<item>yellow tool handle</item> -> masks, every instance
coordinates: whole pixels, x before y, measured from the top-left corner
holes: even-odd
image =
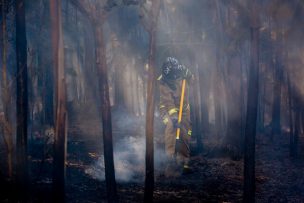
[[[183,106],[184,100],[184,95],[185,91],[186,81],[187,80],[183,79],[182,84],[182,89],[180,103],[179,113],[178,117],[178,121],[179,125],[181,123]],[[178,140],[180,137],[180,128],[177,128],[176,139]]]

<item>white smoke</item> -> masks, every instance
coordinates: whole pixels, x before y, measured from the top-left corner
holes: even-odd
[[[115,172],[116,180],[120,182],[139,182],[144,180],[145,166],[145,137],[140,137],[128,136],[116,143],[114,147],[114,158]],[[85,173],[91,176],[95,179],[101,180],[101,181],[105,180],[104,156],[100,156],[96,163],[92,165],[85,170]],[[165,155],[163,150],[155,147],[155,168],[157,169],[161,167],[165,160]]]

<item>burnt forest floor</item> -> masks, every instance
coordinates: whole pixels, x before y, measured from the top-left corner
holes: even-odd
[[[193,151],[191,162],[193,173],[174,178],[166,178],[163,174],[163,163],[156,164],[154,202],[241,202],[243,185],[243,159],[234,160],[222,153],[214,153],[217,144],[211,134],[204,137],[204,151],[200,156]],[[95,167],[95,173],[102,173],[102,168],[96,169],[103,154],[102,143],[102,138],[99,119],[82,118],[70,120],[66,177],[66,202],[77,203],[106,202],[106,193],[105,182],[102,178],[87,171]],[[263,135],[258,135],[256,146],[256,202],[271,202],[275,203],[284,202],[304,202],[304,162],[303,153],[299,159],[290,159],[288,145],[289,139],[287,135],[275,137],[273,141]],[[30,190],[33,202],[51,202],[52,168],[52,158],[48,154],[49,149],[40,143],[32,143],[30,162],[32,190]],[[126,181],[117,181],[117,190],[119,202],[142,202],[144,189],[144,161],[140,158],[141,162],[129,163],[128,167],[137,172],[131,174],[133,178]],[[115,143],[120,143],[126,138],[131,138],[144,140],[144,117],[132,117],[128,115],[122,116],[114,111],[113,116],[113,138]],[[164,147],[161,135],[162,127],[156,123],[155,143],[160,148]],[[138,158],[135,153],[144,153],[143,150],[135,151],[134,150],[125,156]],[[5,200],[5,192],[0,197],[1,202]],[[115,151],[123,145],[114,145]],[[195,143],[193,140],[191,145],[194,150]],[[160,157],[158,153],[155,157],[156,161]],[[299,143],[304,149],[304,143]],[[144,157],[144,154],[139,156]]]

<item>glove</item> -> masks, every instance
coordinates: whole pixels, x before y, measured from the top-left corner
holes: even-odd
[[[189,80],[187,81],[192,80],[190,79],[194,76],[193,75],[190,70],[189,68],[188,68],[184,65],[179,65],[179,69],[181,72],[183,80],[184,79]]]

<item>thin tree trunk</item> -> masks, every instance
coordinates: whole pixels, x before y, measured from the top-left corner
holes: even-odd
[[[9,108],[11,97],[8,83],[7,74],[7,49],[6,28],[6,7],[5,0],[2,0],[2,46],[3,50],[2,55],[2,97],[4,114],[3,129],[3,134],[6,147],[7,151],[7,158],[8,174],[9,178],[12,178],[13,167],[12,164],[13,142],[12,137],[11,123],[9,121],[9,115],[10,111]]]
[[[2,92],[3,96],[2,96],[4,108],[3,107],[4,111],[6,117],[7,116],[9,111],[8,108],[7,104],[8,100],[7,101],[8,97],[7,74],[7,51],[6,26],[6,15],[5,6],[6,8],[5,0],[2,0],[2,39],[3,45],[2,43],[3,48],[2,57]]]
[[[260,90],[259,88],[258,104],[258,111],[257,126],[258,132],[262,132],[262,125],[263,127],[262,118],[263,114],[262,113],[262,107],[264,103],[263,102],[263,92],[262,90],[264,86],[264,79],[263,75],[264,75],[263,71],[261,71],[262,73],[261,72],[261,77],[259,85]]]
[[[146,123],[146,166],[145,183],[144,198],[144,202],[153,202],[154,180],[154,145],[153,138],[154,128],[153,130],[154,124],[155,94],[156,73],[155,70],[156,42],[157,26],[158,18],[160,7],[160,0],[156,0],[152,2],[152,16],[150,16],[152,21],[151,26],[149,32],[150,36],[149,37],[149,64],[148,77],[147,90]]]
[[[155,100],[154,96],[155,90],[155,65],[154,67],[155,59],[155,38],[156,32],[153,30],[150,34],[149,60],[149,65],[147,91],[146,123],[146,168],[145,187],[144,202],[153,202],[154,179],[154,145],[153,138],[154,128],[153,130],[154,124],[154,118]]]
[[[53,183],[54,201],[59,202],[64,202],[65,198],[65,170],[66,150],[67,128],[67,122],[66,99],[66,90],[64,68],[64,56],[63,39],[61,17],[61,2],[58,0],[50,0],[51,23],[52,33],[51,32],[52,40],[53,67],[55,73],[56,109],[55,131],[54,148],[54,158],[53,179]]]
[[[251,42],[250,40],[251,48],[251,58],[249,80],[248,92],[247,109],[246,121],[245,134],[245,138],[244,175],[244,197],[243,201],[246,202],[251,203],[255,202],[255,146],[256,130],[256,126],[258,102],[258,97],[259,83],[258,85],[259,77],[259,34],[257,4],[257,0],[253,0],[249,3],[251,10],[250,16],[251,20]]]
[[[299,99],[299,95],[295,95],[295,113],[294,126],[293,143],[292,153],[293,157],[297,157],[298,155],[298,145],[300,130],[300,108]]]
[[[101,93],[100,92],[101,100],[101,107],[102,123],[103,131],[104,153],[105,171],[107,194],[109,202],[115,202],[117,198],[116,195],[116,185],[114,165],[113,149],[112,132],[111,109],[109,97],[109,88],[108,84],[106,59],[105,52],[105,48],[103,34],[103,30],[102,25],[96,25],[94,31],[96,43],[96,68],[98,69],[99,85]]]
[[[26,202],[28,197],[27,198],[28,186],[28,176],[27,143],[27,124],[28,106],[27,69],[27,47],[26,34],[25,11],[25,0],[15,0],[16,22],[16,45],[17,67],[17,99],[17,130],[16,145],[17,143],[16,152],[17,157],[16,162],[16,179],[18,195],[18,199],[22,202]]]
[[[304,121],[303,123],[304,119],[303,121],[304,117],[304,111],[302,107],[301,109],[301,123],[300,121],[301,125],[301,134],[303,134],[304,132]]]
[[[44,94],[44,125],[50,125],[52,128],[54,125],[54,107],[53,103],[54,97],[53,99],[54,93],[54,68],[53,70],[50,66],[46,65],[45,70],[45,75],[44,80],[45,78],[44,85],[46,90]]]
[[[263,88],[261,96],[261,106],[262,104],[261,111],[261,130],[264,134],[265,129],[264,124],[265,126],[265,101],[266,85],[264,80],[263,84]],[[265,81],[265,76],[264,79]]]
[[[216,63],[215,76],[213,84],[214,88],[214,95],[215,117],[215,133],[217,138],[219,139],[224,133],[224,128],[223,115],[222,113],[223,107],[220,102],[223,98],[220,97],[222,96],[221,91],[222,78],[221,69],[222,53],[220,46],[222,46],[223,41],[222,39],[223,27],[223,23],[221,17],[221,11],[220,7],[219,0],[215,0],[216,14],[216,22],[218,26],[217,37],[216,35],[217,41],[215,52],[216,58]]]
[[[293,150],[294,148],[294,130],[293,125],[294,121],[293,116],[293,100],[292,89],[290,79],[290,73],[288,73],[287,78],[288,94],[288,98],[289,116],[289,126],[290,130],[289,134],[290,138],[289,149],[290,156],[294,156]]]
[[[240,122],[240,133],[242,145],[241,152],[243,155],[244,151],[244,128],[245,130],[244,123],[245,123],[244,119],[245,103],[244,99],[245,95],[244,89],[243,71],[242,55],[240,53],[240,102],[239,100],[240,108],[240,117],[241,115]]]

